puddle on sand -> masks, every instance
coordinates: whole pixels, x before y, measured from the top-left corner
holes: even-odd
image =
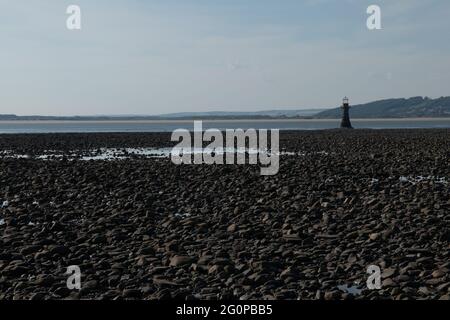
[[[355,296],[360,295],[362,292],[364,290],[357,287],[359,286],[355,285],[351,286],[345,285],[342,285],[338,286],[338,289],[346,293],[351,294]]]
[[[138,156],[152,158],[169,158],[172,153],[180,154],[208,154],[215,153],[221,155],[229,153],[241,153],[256,154],[260,153],[267,154],[271,154],[271,152],[267,150],[238,148],[203,148],[192,148],[188,149],[176,148],[151,148],[103,148],[91,150],[86,152],[80,151],[72,151],[65,155],[70,159],[77,158],[84,161],[95,160],[111,160],[126,159],[134,156]],[[43,160],[61,159],[64,155],[55,151],[48,150],[41,155],[36,155],[32,158]],[[16,154],[12,151],[0,151],[0,156],[19,159],[24,158],[31,158],[31,155],[21,154]],[[299,153],[293,152],[281,151],[276,154],[280,156],[287,155],[292,155],[305,156],[305,154],[298,152]],[[81,154],[81,157],[77,156]]]
[[[142,156],[153,158],[166,157],[166,158],[170,157],[172,153],[179,154],[210,154],[214,152],[219,155],[230,153],[241,153],[256,154],[261,153],[268,154],[271,152],[265,150],[238,148],[217,148],[213,149],[209,148],[201,149],[203,148],[192,148],[188,149],[178,148],[126,148],[122,149],[100,149],[100,152],[97,152],[90,156],[85,156],[80,159],[85,160],[99,160],[122,159],[128,158],[133,155]],[[278,152],[278,155],[295,155],[295,153],[281,151],[283,152]]]
[[[445,177],[425,176],[401,176],[399,179],[400,182],[408,182],[412,184],[416,184],[422,182],[434,182],[434,183],[447,185],[450,182]]]
[[[0,226],[5,225],[6,223],[4,219],[0,219]],[[31,226],[36,226],[36,223],[30,222],[26,225]]]
[[[397,180],[401,183],[410,183],[414,185],[419,183],[430,182],[437,184],[448,185],[450,181],[447,177],[429,176],[418,176],[411,175],[407,176],[400,176]],[[371,179],[367,181],[371,184],[376,184],[380,182],[381,181],[377,178],[371,178]],[[390,179],[396,179],[396,177],[391,176]]]

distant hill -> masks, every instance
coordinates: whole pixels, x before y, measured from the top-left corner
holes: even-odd
[[[20,116],[12,114],[0,114],[0,120],[48,120],[71,121],[91,121],[112,120],[116,121],[125,120],[166,120],[189,119],[263,119],[286,118],[309,118],[326,109],[304,109],[302,110],[275,110],[248,112],[193,112],[175,113],[151,116],[147,115],[107,115],[85,116],[42,116],[38,115]]]
[[[327,109],[302,109],[298,110],[269,110],[265,111],[243,112],[228,112],[224,111],[210,112],[191,112],[177,113],[165,114],[158,116],[165,118],[197,118],[201,117],[212,118],[221,118],[228,117],[235,118],[246,117],[244,118],[253,117],[283,118],[305,117],[309,117],[313,116]]]
[[[338,107],[331,109],[309,109],[287,110],[274,110],[247,112],[234,112],[228,111],[206,112],[188,112],[157,115],[107,115],[85,116],[43,116],[37,115],[23,116],[19,116],[12,114],[0,114],[0,120],[39,120],[92,121],[113,120],[117,121],[132,120],[188,120],[197,119],[210,120],[223,119],[225,120],[244,119],[335,119],[341,117],[341,109]],[[435,118],[446,117],[450,117],[450,97],[443,97],[435,99],[431,99],[426,97],[414,97],[406,99],[404,98],[382,100],[351,106],[350,114],[352,118],[404,118],[431,117]]]
[[[381,100],[363,104],[351,106],[350,112],[352,118],[403,118],[426,117],[450,117],[450,97],[443,97],[435,99],[431,99],[426,97],[413,97],[408,99],[402,98]],[[331,118],[340,118],[342,113],[340,107],[323,111],[313,117],[316,118],[320,118],[324,119]]]

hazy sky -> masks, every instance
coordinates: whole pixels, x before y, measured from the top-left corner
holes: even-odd
[[[435,97],[450,95],[450,1],[445,0],[159,0],[0,0],[0,113],[68,115],[79,114],[153,114],[190,111],[245,111],[271,109],[332,107],[338,104],[344,95],[348,95],[354,104],[384,98],[424,95]],[[82,31],[69,31],[66,27],[66,7],[72,4],[79,5],[82,11]],[[382,30],[369,31],[366,26],[367,7],[372,4],[380,5],[382,12]]]

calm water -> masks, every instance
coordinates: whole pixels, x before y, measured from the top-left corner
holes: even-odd
[[[0,121],[0,133],[42,133],[65,132],[170,132],[179,128],[193,130],[193,121],[181,121]],[[209,121],[203,121],[203,129],[213,128],[222,129],[235,129],[239,128],[246,129],[250,128],[261,129],[298,130],[312,130],[331,129],[339,127],[340,120],[211,120]],[[444,119],[382,119],[362,120],[355,119],[351,122],[355,128],[382,129],[407,128],[450,128],[450,118]]]

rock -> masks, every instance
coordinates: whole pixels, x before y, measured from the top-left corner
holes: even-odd
[[[409,278],[411,277],[405,274],[401,274],[403,275],[400,275],[395,278],[397,282],[406,282],[410,281],[411,278]]]
[[[293,243],[301,243],[302,241],[301,237],[297,234],[290,234],[288,235],[284,235],[283,238],[286,242]]]
[[[42,286],[51,286],[55,281],[54,277],[50,275],[39,275],[34,282],[35,285]]]
[[[153,277],[153,283],[158,286],[163,287],[175,287],[179,286],[179,284],[175,282],[165,278],[159,277]]]
[[[396,284],[391,278],[387,278],[382,281],[382,288],[387,287],[391,287],[396,286]]]
[[[37,300],[35,301],[40,300],[44,300],[44,296],[45,297],[43,293],[34,293],[30,296],[29,300],[33,300],[31,301]]]
[[[36,252],[40,250],[41,247],[39,246],[33,245],[29,245],[31,246],[27,246],[20,250],[20,253],[23,255],[28,255]]]
[[[207,265],[213,258],[213,256],[205,255],[203,256],[201,256],[197,262],[198,265]]]
[[[15,277],[20,276],[29,272],[29,270],[27,267],[21,266],[9,266],[5,268],[4,268],[2,272],[2,274],[3,274],[9,277]]]
[[[439,291],[443,291],[447,289],[448,288],[450,288],[450,282],[446,282],[448,283],[444,283],[438,286],[437,289]]]
[[[143,247],[145,248],[141,248],[138,252],[138,254],[143,255],[153,255],[155,254],[155,250],[151,247]]]
[[[341,295],[342,294],[338,291],[326,291],[324,295],[324,299],[327,300],[333,300],[339,298]]]
[[[392,268],[389,268],[382,270],[382,275],[381,273],[382,278],[389,278],[393,276],[396,272],[396,269]]]
[[[91,280],[83,283],[82,281],[82,288],[85,289],[96,289],[98,286],[98,282],[95,280]]]
[[[428,295],[430,292],[430,290],[426,287],[420,287],[418,290],[418,292],[422,293],[424,295]]]
[[[38,252],[34,255],[34,259],[37,260],[43,260],[48,259],[51,254],[50,253],[48,250],[42,250]]]
[[[432,277],[435,278],[440,278],[446,275],[446,273],[441,270],[435,270],[434,272],[433,270]]]
[[[275,298],[278,300],[290,300],[295,299],[297,298],[298,294],[295,290],[283,289],[276,293]]]
[[[122,278],[118,275],[110,275],[108,279],[108,283],[110,287],[115,287],[120,282],[120,278]]]
[[[227,229],[228,232],[235,232],[237,229],[237,225],[233,223],[234,224],[229,225]]]
[[[394,233],[392,229],[387,229],[389,230],[384,230],[381,235],[382,239],[384,240],[388,240],[393,234]]]
[[[171,241],[165,244],[165,250],[169,252],[175,252],[179,250],[179,245],[177,241]]]
[[[141,291],[136,289],[124,289],[122,293],[122,296],[125,298],[139,298],[141,295]]]
[[[136,265],[140,267],[150,264],[148,263],[149,259],[145,256],[139,256]]]
[[[432,279],[427,280],[424,282],[428,285],[434,286],[442,284],[443,280],[444,282],[443,278],[434,278]]]
[[[62,286],[60,287],[59,287],[54,290],[54,294],[58,295],[59,296],[64,297],[68,296],[71,292],[67,287],[68,286]]]
[[[69,253],[71,251],[66,246],[60,245],[53,245],[48,247],[48,252],[51,254],[65,255]]]
[[[176,267],[188,265],[192,264],[195,260],[193,257],[176,255],[170,259],[170,266]]]
[[[379,238],[380,234],[378,233],[371,233],[369,236],[370,240],[375,241]]]
[[[115,263],[111,265],[111,269],[121,270],[125,270],[127,267],[122,263]]]
[[[298,277],[298,273],[294,272],[291,268],[288,268],[284,270],[280,273],[280,278],[283,279],[288,277],[290,278],[294,278]]]
[[[216,274],[216,273],[220,272],[221,268],[221,266],[219,265],[212,265],[212,266],[208,268],[208,274]]]
[[[156,293],[156,299],[159,300],[167,300],[172,299],[172,296],[170,290],[166,289],[162,289]]]

